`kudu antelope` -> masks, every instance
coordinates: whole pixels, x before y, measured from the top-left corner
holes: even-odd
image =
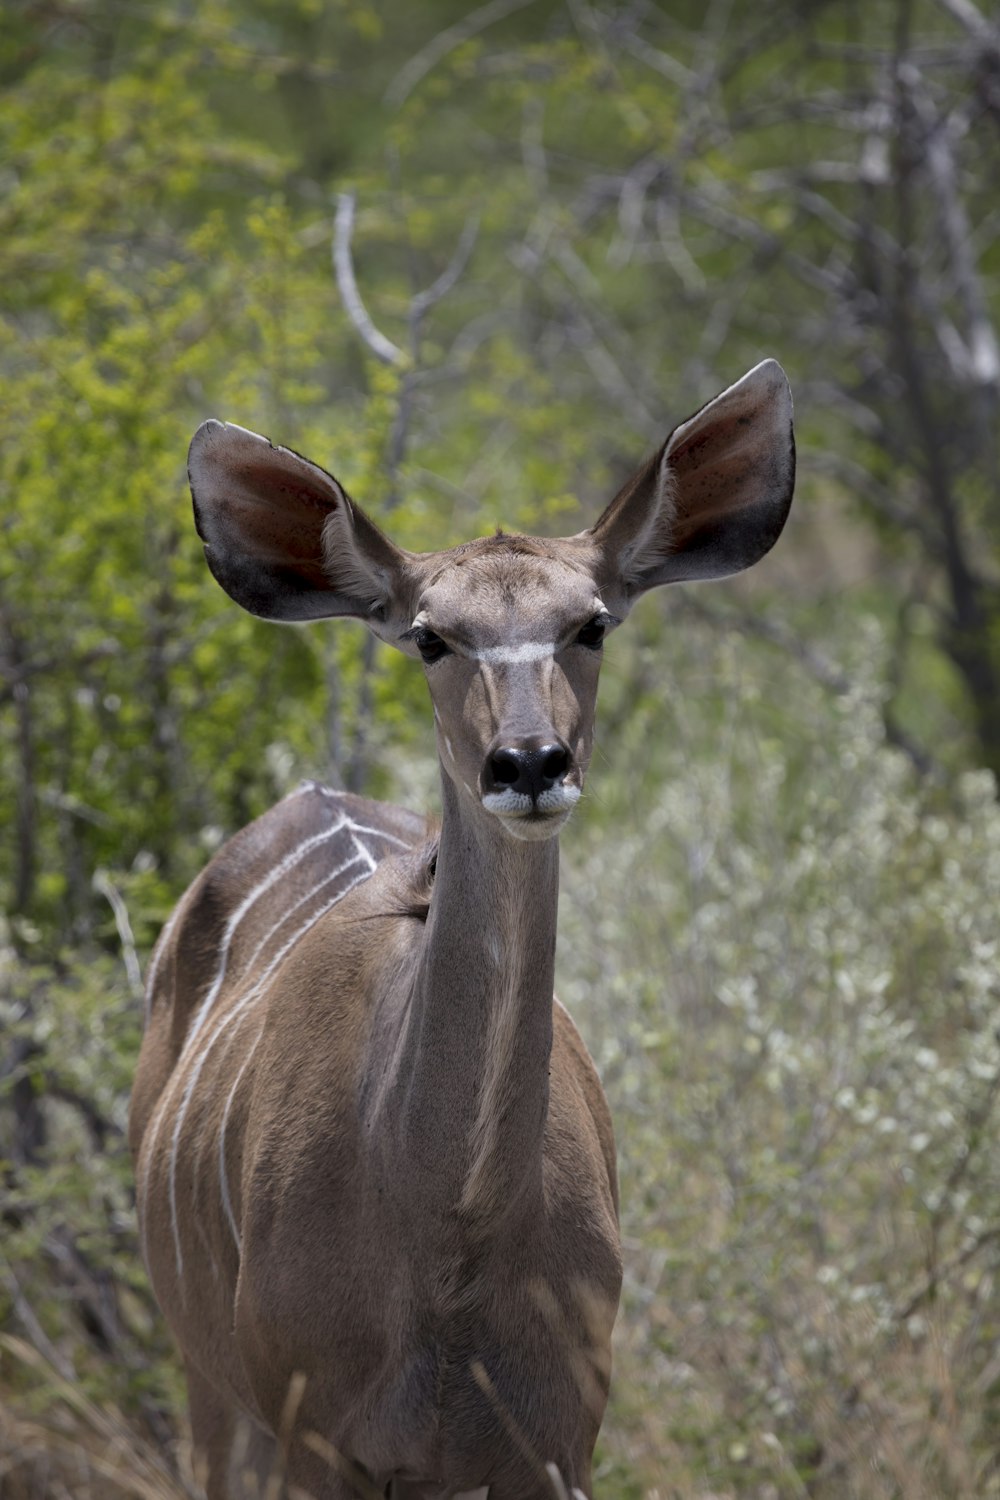
[[[189,466],[197,523],[213,575],[240,605],[274,621],[349,616],[424,665],[436,723],[444,808],[439,837],[420,816],[308,783],[230,840],[186,893],[160,940],[149,971],[147,1029],[130,1113],[143,1247],[153,1286],[187,1363],[193,1435],[211,1500],[260,1493],[269,1474],[288,1496],[531,1499],[553,1496],[547,1463],[578,1493],[591,1494],[591,1456],[605,1404],[621,1275],[614,1140],[606,1100],[586,1047],[553,994],[559,832],[580,798],[591,749],[602,642],[647,588],[740,572],[768,552],[786,521],[794,480],[791,396],[780,366],[767,360],[677,428],[588,531],[562,540],[502,534],[422,555],[397,548],[320,467],[237,426],[205,422],[193,440]]]

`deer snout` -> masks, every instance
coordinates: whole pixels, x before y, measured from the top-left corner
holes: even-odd
[[[482,788],[485,795],[509,792],[529,797],[535,805],[542,794],[561,784],[573,764],[571,752],[562,740],[540,742],[528,739],[519,742],[495,745],[488,754],[482,773]]]

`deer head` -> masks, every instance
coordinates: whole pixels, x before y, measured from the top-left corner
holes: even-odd
[[[359,618],[381,639],[423,662],[433,703],[442,769],[472,810],[520,840],[545,839],[560,831],[580,796],[591,750],[602,643],[646,590],[673,582],[717,578],[744,570],[768,553],[784,526],[792,498],[795,466],[791,393],[778,363],[766,360],[684,422],[623,488],[591,529],[566,539],[498,535],[439,552],[416,554],[395,546],[323,468],[238,426],[208,420],[190,445],[189,470],[198,527],[212,573],[234,600],[251,612],[272,620],[297,621],[340,616]]]

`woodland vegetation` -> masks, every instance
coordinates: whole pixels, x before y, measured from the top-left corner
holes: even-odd
[[[675,423],[765,355],[782,360],[795,392],[800,469],[793,515],[777,551],[745,581],[669,590],[644,602],[609,647],[588,797],[565,837],[558,986],[601,1067],[618,1130],[627,1270],[612,1395],[594,1482],[610,1500],[977,1500],[1000,1495],[1000,973],[1000,465],[1000,26],[979,0],[496,0],[478,7],[446,0],[10,0],[0,35],[0,808],[0,1497],[181,1496],[189,1487],[181,1372],[141,1270],[123,1126],[140,1031],[143,964],[174,900],[220,841],[307,775],[423,807],[437,798],[429,714],[419,670],[354,627],[275,628],[239,612],[211,581],[192,525],[183,464],[191,432],[208,414],[240,422],[325,463],[402,544],[428,549],[493,529],[579,531]]]

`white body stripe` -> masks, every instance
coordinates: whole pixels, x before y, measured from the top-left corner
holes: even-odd
[[[278,930],[291,918],[293,914],[310,901],[331,880],[336,878],[354,863],[354,858],[341,865],[335,870],[324,875],[322,879],[311,887],[290,907],[285,910],[279,918],[260,939],[250,956],[243,965],[244,971],[250,971],[262,952]],[[371,856],[356,837],[352,835],[352,841],[358,851],[356,858],[364,858],[371,861]],[[375,865],[372,861],[369,867],[374,871]],[[343,831],[342,825],[337,831]]]
[[[364,859],[367,863],[369,867],[369,873],[373,873],[377,866],[377,862],[373,857],[370,852],[357,836],[357,831],[352,831],[352,841],[358,853],[358,858]],[[356,830],[358,825],[350,824],[351,830]]]
[[[168,1185],[168,1192],[178,1277],[183,1274],[183,1256],[180,1240],[176,1194],[176,1165],[181,1133],[190,1101],[205,1064],[215,1044],[229,1023],[234,1021],[265,993],[269,979],[301,937],[351,889],[370,874],[370,870],[364,872],[302,924],[279,950],[253,986],[227,1011],[219,1018],[214,1030],[207,1038],[200,1054],[193,1062],[187,1084],[180,1102],[171,1139]],[[350,866],[358,862],[359,856],[355,855],[329,875],[314,889],[313,894],[341,874]],[[190,1037],[172,1078],[177,1079],[185,1056],[190,1046]]]
[[[241,1239],[233,1210],[229,1188],[225,1152],[225,1135],[229,1113],[238,1087],[254,1054],[263,1031],[262,1027],[258,1035],[239,1069],[224,1106],[219,1135],[218,1154],[220,1185],[223,1207],[231,1229],[238,1255],[242,1253]]]
[[[221,941],[221,955],[215,978],[193,1020],[185,1042],[185,1053],[189,1048],[211,1008],[224,982],[232,940],[242,920],[250,909],[281,877],[285,875],[311,851],[343,830],[348,820],[343,817],[337,824],[305,840],[278,863],[258,885],[254,887],[230,916]]]
[[[178,1278],[183,1277],[183,1256],[178,1215],[176,1174],[181,1138],[188,1109],[208,1058],[224,1034],[230,1046],[244,1019],[269,990],[271,979],[293,947],[313,925],[377,868],[377,860],[359,836],[366,833],[402,848],[412,847],[403,838],[340,815],[334,826],[308,838],[281,859],[249,893],[227,919],[220,945],[220,959],[211,984],[189,1028],[179,1059],[165,1087],[149,1125],[143,1151],[147,1167],[142,1179],[143,1252],[149,1266],[149,1254],[145,1231],[152,1164],[156,1144],[173,1101],[181,1091],[171,1136],[168,1175],[168,1196]],[[355,877],[294,930],[245,992],[221,1015],[207,1034],[203,1034],[212,1009],[224,985],[232,944],[241,922],[258,900],[307,856],[336,835],[349,831],[355,853],[324,876],[284,911],[260,939],[241,968],[246,974],[289,919],[353,866],[362,865]],[[255,1048],[259,1035],[243,1062],[230,1089],[223,1112],[218,1145],[219,1182],[223,1208],[239,1251],[240,1237],[231,1199],[225,1161],[225,1132],[234,1096]],[[164,938],[176,920],[180,910],[174,912]],[[315,787],[332,797],[339,795],[325,788]],[[194,1056],[196,1038],[203,1043]],[[310,789],[308,782],[299,791]]]
[[[404,849],[409,849],[413,847],[407,840],[379,829],[356,823],[348,819],[344,825],[354,834],[367,833],[391,843],[395,844]],[[363,849],[364,854],[371,860],[373,871],[376,864],[367,849]]]

